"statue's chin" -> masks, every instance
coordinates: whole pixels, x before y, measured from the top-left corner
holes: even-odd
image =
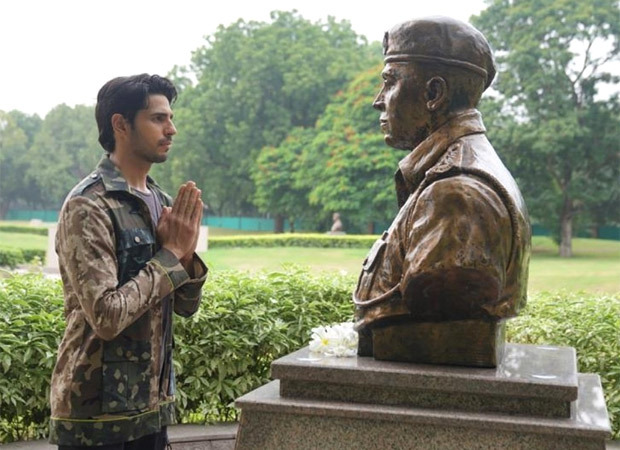
[[[384,136],[384,140],[387,145],[394,148],[409,151],[411,150],[416,146],[411,144],[411,142],[403,140],[394,139],[392,135],[387,134]]]

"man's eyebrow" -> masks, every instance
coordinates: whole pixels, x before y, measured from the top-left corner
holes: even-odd
[[[153,117],[160,116],[168,116],[172,119],[174,115],[172,111],[154,111],[149,114]]]

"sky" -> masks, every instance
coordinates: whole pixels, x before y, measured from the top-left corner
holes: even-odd
[[[79,104],[94,105],[99,88],[112,77],[146,72],[165,75],[175,66],[189,65],[192,52],[206,43],[204,37],[214,33],[219,25],[227,26],[239,19],[269,22],[269,12],[276,10],[297,10],[303,17],[312,21],[324,20],[329,16],[349,21],[356,32],[366,36],[369,41],[381,41],[384,32],[399,22],[428,15],[445,15],[466,21],[485,7],[484,0],[454,0],[408,1],[394,0],[384,3],[377,1],[309,0],[225,0],[221,1],[189,0],[1,0],[0,5],[0,111],[18,110],[43,117],[54,107],[62,103],[72,106]]]

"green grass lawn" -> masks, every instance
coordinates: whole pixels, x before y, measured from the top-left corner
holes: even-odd
[[[614,293],[620,292],[620,241],[599,240],[578,238],[573,240],[574,258],[564,259],[557,256],[558,250],[549,237],[533,237],[533,254],[530,267],[529,291],[534,292],[563,290]],[[225,248],[208,250],[203,256],[213,271],[230,270],[255,271],[277,271],[287,264],[294,264],[309,268],[314,271],[344,271],[356,278],[366,253],[367,249],[337,249],[282,247],[280,248]],[[37,235],[0,232],[0,246],[28,249],[47,249],[47,237]],[[210,236],[241,234],[237,231],[209,227]]]
[[[281,269],[283,264],[294,264],[307,267],[317,271],[345,271],[349,273],[357,273],[368,250],[351,248],[336,249],[289,247],[279,247],[277,248],[228,248],[212,249],[202,255],[213,270],[235,270],[254,271],[259,270],[276,271]]]
[[[620,241],[586,239],[578,238],[573,240],[574,258],[566,259],[557,256],[558,250],[549,237],[533,237],[533,253],[530,267],[529,292],[564,290],[612,293],[620,293]],[[212,249],[202,255],[214,271],[224,270],[273,271],[279,270],[283,264],[295,264],[311,268],[316,271],[344,271],[357,277],[367,249],[334,249],[283,247],[281,248],[232,248]]]
[[[47,236],[7,232],[0,231],[0,247],[11,247],[23,249],[47,249]]]

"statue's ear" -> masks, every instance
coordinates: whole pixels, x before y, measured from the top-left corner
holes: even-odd
[[[426,106],[430,112],[434,112],[440,109],[443,105],[448,103],[448,87],[444,78],[436,76],[427,81],[425,97],[427,101]]]

